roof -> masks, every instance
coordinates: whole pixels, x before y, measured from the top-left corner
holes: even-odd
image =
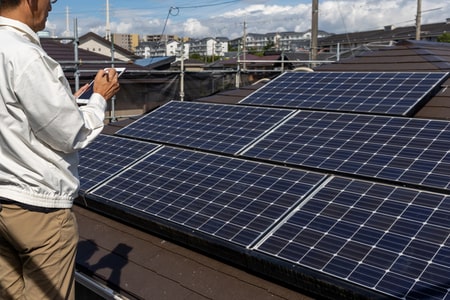
[[[185,299],[205,300],[210,299],[227,300],[231,299],[286,300],[309,300],[313,299],[294,290],[247,272],[231,265],[212,258],[199,252],[177,244],[168,240],[132,227],[121,222],[101,215],[83,207],[75,205],[74,210],[78,221],[80,238],[77,257],[77,269],[102,284],[129,299],[156,299],[160,300]]]
[[[321,38],[318,41],[319,46],[324,47],[330,45],[359,43],[360,44],[364,43],[379,42],[399,41],[407,39],[415,39],[416,35],[416,26],[399,27],[387,26],[383,29],[349,33],[336,34]],[[441,23],[423,24],[421,27],[421,38],[424,39],[434,38],[445,32],[450,32],[450,22],[439,22]]]
[[[197,102],[218,103],[231,104],[235,104],[253,92],[262,87],[265,83],[257,83],[237,89],[227,90],[221,92],[214,95],[209,96],[198,99],[196,99]]]
[[[373,51],[367,51],[355,57],[331,64],[324,64],[314,69],[317,71],[350,71],[354,72],[361,71],[373,71],[392,72],[396,71],[417,72],[450,72],[450,43],[442,43],[410,40],[398,42],[393,46],[380,49]],[[438,94],[425,105],[416,115],[417,117],[426,118],[450,119],[450,94],[447,87],[450,86],[450,79],[443,84],[442,92]]]
[[[79,37],[79,43],[81,44],[90,40],[93,40],[102,45],[105,47],[109,48],[111,44],[111,42],[100,36],[92,32],[89,32]],[[133,60],[137,58],[137,56],[132,52],[116,44],[114,46],[115,51],[119,52],[123,55],[127,57],[131,60]]]
[[[250,274],[229,262],[225,263],[198,250],[192,251],[187,244],[178,245],[176,240],[169,241],[157,235],[132,227],[123,220],[115,220],[77,205],[75,209],[80,225],[80,248],[77,260],[77,266],[86,273],[121,291],[126,296],[139,299],[285,299],[307,299],[302,291],[287,287],[273,279],[268,280],[260,275]],[[370,65],[377,69],[379,64],[384,65],[384,71],[395,71],[394,63],[382,63],[394,55],[391,51],[404,51],[411,54],[410,62],[404,62],[413,71],[413,64],[426,64],[435,71],[448,69],[441,69],[446,59],[434,57],[448,45],[437,45],[433,43],[423,43],[407,42],[388,49],[360,56],[361,63],[366,65],[365,71],[370,71]],[[262,85],[255,85],[234,90],[221,92],[213,96],[198,99],[199,102],[236,103]],[[319,67],[316,71],[356,71],[351,68],[360,68],[354,60]],[[429,101],[425,109],[431,102],[445,107],[450,95],[449,89],[443,87],[441,92]],[[104,132],[110,134],[135,120],[127,120],[107,127]],[[441,111],[437,110],[428,112],[433,118],[447,118],[439,115]],[[372,55],[380,55],[381,51],[385,54],[377,57],[378,63],[369,62]],[[430,55],[429,59],[418,59],[423,56]]]
[[[169,68],[171,63],[172,63],[176,60],[176,56],[163,56],[161,57],[152,57],[148,58],[138,59],[134,62],[138,65],[152,69],[157,69],[163,67],[165,69]]]
[[[235,57],[227,59],[222,59],[216,62],[209,64],[207,68],[234,68],[238,63],[238,58],[241,62],[245,60],[248,61],[252,61],[246,63],[247,68],[251,68],[272,67],[277,63],[272,62],[279,59],[281,55],[273,55],[259,56],[251,54],[243,55],[242,54],[238,57]]]
[[[424,71],[428,72],[439,71],[450,71],[450,43],[444,43],[408,40],[398,42],[394,46],[381,48],[376,51],[367,51],[353,58],[347,59],[334,64],[330,64],[322,65],[316,68],[317,71],[406,71],[410,72],[417,71]]]
[[[48,38],[41,38],[41,44],[45,51],[54,59],[59,62],[65,71],[66,75],[69,75],[75,71],[76,64],[75,57],[75,50],[73,41],[68,42],[63,40]],[[110,66],[112,62],[110,57],[93,52],[78,48],[78,53],[79,69],[81,73],[81,76],[85,76],[90,77],[97,72],[97,70]],[[126,67],[128,72],[148,70],[129,61],[114,60],[114,64],[118,67]]]

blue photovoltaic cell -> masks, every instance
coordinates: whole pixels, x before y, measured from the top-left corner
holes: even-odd
[[[450,190],[450,123],[445,121],[379,116],[302,111],[277,128],[244,153],[245,156],[300,166],[304,166],[342,173],[386,180],[446,190]]]
[[[99,135],[88,147],[80,151],[79,175],[80,181],[80,191],[84,192],[105,180],[116,173],[158,147],[158,145],[149,143],[136,141],[107,135]]]
[[[449,299],[450,279],[450,196],[411,189],[343,178],[335,177],[309,199],[258,246],[257,250],[293,263],[316,270],[388,295],[404,299]]]
[[[266,164],[168,147],[163,147],[91,192],[88,196],[96,201],[104,200],[110,204],[114,203],[131,212],[139,212],[147,215],[149,220],[156,217],[184,226],[191,232],[192,229],[244,246],[249,246],[294,207],[317,185],[323,180],[325,175]]]
[[[234,154],[253,141],[290,114],[293,110],[260,108],[254,107],[244,107],[233,105],[226,105],[186,102],[172,101],[119,131],[118,135],[171,144],[199,149],[215,151],[223,153]]]
[[[410,116],[419,104],[433,96],[433,92],[440,88],[440,84],[448,77],[448,73],[410,73],[402,72],[398,73],[364,72],[305,72],[284,73],[244,99],[239,103],[255,105],[335,111]]]

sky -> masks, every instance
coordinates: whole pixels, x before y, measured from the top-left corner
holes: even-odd
[[[303,32],[311,30],[311,12],[312,0],[178,0],[109,0],[110,8],[110,27],[112,33],[161,34],[177,35],[181,37],[201,38],[208,37],[226,37],[232,39],[243,36],[245,27],[246,33],[269,33],[290,31]],[[414,25],[417,13],[417,0],[319,0],[319,29],[331,33],[344,33],[382,29],[389,24],[398,27]],[[78,24],[78,32],[80,36],[90,31],[103,36],[106,31],[106,0],[59,0],[53,7],[47,21],[47,29],[52,35],[59,36],[67,35],[67,30],[73,35],[74,19]],[[445,22],[450,16],[450,1],[434,0],[422,0],[422,24]]]

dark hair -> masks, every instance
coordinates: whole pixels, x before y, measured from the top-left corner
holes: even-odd
[[[11,8],[16,7],[20,4],[21,0],[0,0],[0,8]]]

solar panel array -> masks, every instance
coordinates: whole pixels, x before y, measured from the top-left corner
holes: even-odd
[[[437,89],[448,74],[435,72],[431,73],[420,73],[394,72],[390,73],[364,72],[347,72],[343,73],[329,72],[292,72],[288,74],[288,71],[244,99],[240,103],[245,104],[296,108],[320,110],[410,116],[423,101],[428,99],[431,93]]]
[[[172,101],[117,132],[118,135],[163,143],[180,145],[197,149],[201,149],[233,154],[253,141],[289,115],[293,111],[278,109],[267,109],[255,107],[241,107],[230,105],[208,104]]]
[[[79,168],[80,186],[80,191],[83,193],[98,184],[103,182],[108,178],[120,171],[125,167],[129,165],[158,147],[159,145],[124,139],[123,138],[106,135],[100,135],[97,139],[93,141],[89,147],[80,151],[80,164]]]
[[[87,200],[114,207],[152,223],[202,238],[202,251],[207,242],[221,241],[226,249],[240,249],[244,255],[269,258],[263,271],[269,275],[287,265],[286,280],[305,277],[305,270],[385,296],[408,299],[450,299],[450,236],[450,122],[367,114],[309,111],[238,105],[225,105],[185,102],[170,102],[118,132],[122,137],[103,137],[81,153],[80,179]],[[415,110],[418,103],[428,96],[433,84],[424,80],[415,86],[403,78],[415,78],[416,74],[396,74],[397,84],[407,86],[422,96],[422,100],[392,102],[391,106],[400,106],[399,114]],[[278,87],[280,95],[288,94],[294,99],[297,92],[286,88],[287,82],[275,81],[262,89]],[[332,74],[354,80],[353,89],[360,84],[354,74]],[[292,78],[294,85],[298,76],[283,74],[280,79]],[[329,80],[330,73],[323,73],[315,79]],[[391,77],[386,77],[385,84],[394,82]],[[375,79],[378,73],[370,77],[374,86]],[[438,81],[441,75],[427,79]],[[225,257],[235,262],[237,256]],[[299,276],[291,276],[291,272],[299,272]],[[391,109],[387,114],[396,114]]]
[[[429,193],[411,189],[343,178],[334,177],[321,189],[285,221],[274,230],[257,248],[258,250],[306,267],[379,291],[398,298],[417,299],[446,299],[450,296],[449,291],[450,265],[449,261],[450,249],[449,227],[450,205],[450,195]]]
[[[92,197],[115,203],[177,224],[182,225],[243,246],[249,246],[301,201],[325,176],[320,174],[204,153],[168,147],[164,147],[126,170],[91,193]]]
[[[408,118],[302,111],[274,130],[247,151],[244,155],[256,158],[354,175],[393,181],[404,184],[417,185],[434,189],[450,190],[450,123],[446,121],[413,119]]]

